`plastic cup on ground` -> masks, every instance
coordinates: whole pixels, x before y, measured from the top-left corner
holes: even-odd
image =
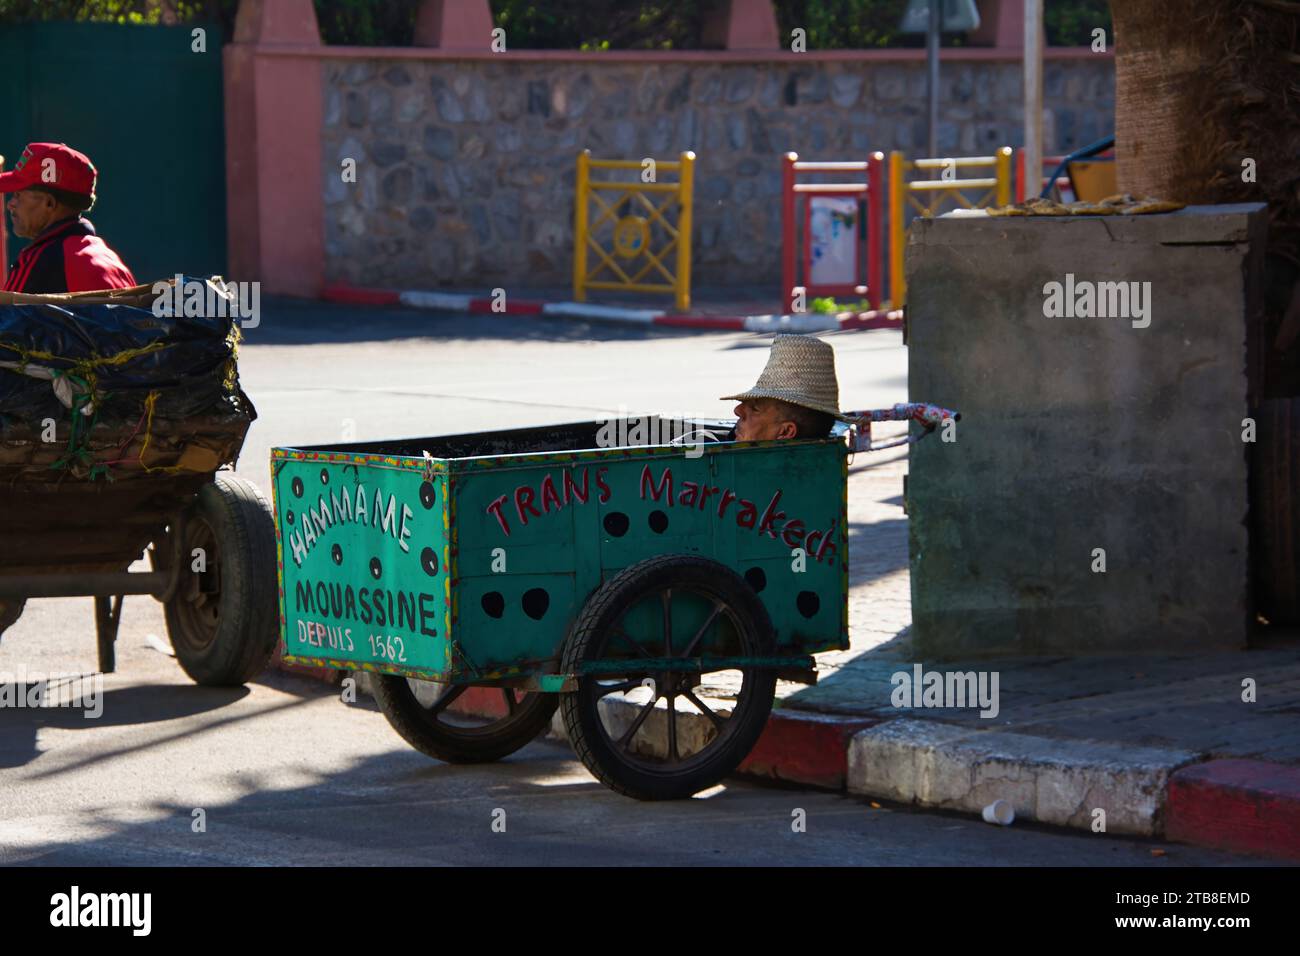
[[[1008,801],[999,799],[990,804],[983,809],[982,814],[984,821],[988,823],[1004,826],[1010,825],[1015,820],[1015,812],[1013,807]]]

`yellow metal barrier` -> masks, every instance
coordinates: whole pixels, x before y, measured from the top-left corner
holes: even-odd
[[[906,282],[904,276],[905,212],[909,206],[923,216],[934,216],[948,200],[952,200],[956,207],[979,208],[1008,205],[1011,201],[1011,147],[1002,147],[992,156],[917,159],[912,161],[905,160],[901,152],[891,151],[889,172],[890,262],[890,308],[899,308],[906,302]],[[992,177],[960,179],[955,177],[956,170],[987,168],[993,173]],[[911,170],[940,171],[940,179],[906,181],[906,176]],[[987,190],[977,201],[970,201],[961,191]],[[951,172],[955,178],[945,178]]]
[[[574,299],[585,302],[587,289],[674,293],[676,309],[686,311],[690,304],[690,245],[692,214],[694,152],[681,152],[679,161],[654,161],[655,179],[662,172],[678,174],[676,183],[591,180],[591,169],[635,170],[640,174],[645,168],[643,161],[592,159],[587,149],[577,157],[577,183],[575,216]],[[668,239],[657,252],[651,248],[652,227],[657,223]],[[675,249],[675,271],[665,265],[665,257]],[[588,249],[593,250],[597,258],[593,269],[588,269]],[[594,201],[600,214],[590,221],[590,207]],[[653,273],[663,278],[665,282],[642,281]],[[612,202],[605,199],[601,192],[620,193]],[[677,211],[674,223],[665,215],[674,205]],[[609,249],[599,240],[603,233],[608,233]],[[634,261],[643,257],[646,261],[634,270]],[[649,198],[656,193],[663,197],[657,204]]]

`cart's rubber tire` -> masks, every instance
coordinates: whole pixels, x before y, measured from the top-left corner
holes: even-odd
[[[421,703],[407,678],[398,675],[372,674],[372,690],[380,709],[394,730],[413,747],[426,755],[448,763],[466,764],[495,762],[529,744],[548,728],[558,705],[558,694],[525,691],[513,714],[478,727],[460,726],[439,719],[438,714]]]
[[[186,522],[181,557],[183,565],[177,593],[163,605],[170,639],[181,667],[192,680],[203,686],[240,686],[254,677],[267,665],[278,637],[278,595],[274,522],[268,505],[255,484],[222,472],[200,490]],[[199,576],[190,570],[193,547],[205,547],[209,577],[215,568],[215,592],[200,586]],[[159,557],[169,550],[168,541],[154,548]]]
[[[715,785],[735,770],[758,741],[771,710],[777,679],[773,669],[742,668],[744,682],[727,725],[726,738],[714,737],[681,768],[650,769],[620,749],[608,733],[600,714],[597,678],[590,675],[579,676],[577,691],[561,694],[560,710],[574,750],[593,775],[614,791],[642,800],[684,799]],[[601,660],[626,610],[648,597],[669,588],[684,589],[713,598],[730,609],[742,656],[769,656],[775,652],[775,634],[766,609],[751,587],[730,568],[698,555],[662,555],[628,566],[599,588],[582,608],[564,647],[561,671],[576,674],[584,661]],[[655,701],[662,695],[656,676]],[[637,679],[634,666],[626,670]]]

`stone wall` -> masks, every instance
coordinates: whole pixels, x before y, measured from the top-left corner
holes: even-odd
[[[924,63],[862,59],[724,63],[567,60],[350,60],[325,58],[324,67],[323,173],[326,281],[413,288],[551,285],[571,282],[575,158],[586,147],[596,158],[673,159],[686,148],[697,152],[693,270],[695,285],[741,285],[778,295],[780,244],[780,155],[789,149],[818,160],[864,159],[871,150],[923,153],[926,133]],[[1021,142],[1021,65],[1015,61],[944,62],[939,153],[971,156]],[[1113,122],[1114,61],[1099,57],[1050,59],[1045,65],[1046,152],[1068,151],[1111,132]],[[357,160],[357,182],[342,181],[341,162]]]

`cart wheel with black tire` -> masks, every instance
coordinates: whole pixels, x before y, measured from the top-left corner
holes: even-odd
[[[573,747],[590,772],[613,790],[643,800],[684,799],[718,783],[738,767],[760,736],[772,707],[777,673],[769,668],[743,666],[743,661],[775,654],[775,637],[767,611],[750,586],[731,569],[712,559],[682,554],[652,557],[626,568],[603,585],[584,606],[565,645],[562,670],[580,675],[576,692],[561,695],[561,712]],[[705,703],[696,691],[710,679],[735,693],[733,711],[728,715]]]
[[[404,677],[399,675],[375,674],[371,677],[373,693],[382,712],[392,727],[413,747],[428,756],[451,763],[466,764],[492,762],[502,759],[530,743],[548,728],[559,702],[556,695],[524,691],[508,687],[496,688],[502,697],[503,715],[479,717],[449,708],[471,685],[447,684]]]
[[[278,636],[278,611],[275,530],[269,506],[255,485],[232,475],[217,474],[214,481],[202,487],[180,525],[179,559],[191,566],[181,568],[174,591],[163,603],[169,636],[180,666],[197,683],[204,686],[239,686],[263,670],[271,655]],[[166,548],[156,548],[155,556],[167,554]]]

